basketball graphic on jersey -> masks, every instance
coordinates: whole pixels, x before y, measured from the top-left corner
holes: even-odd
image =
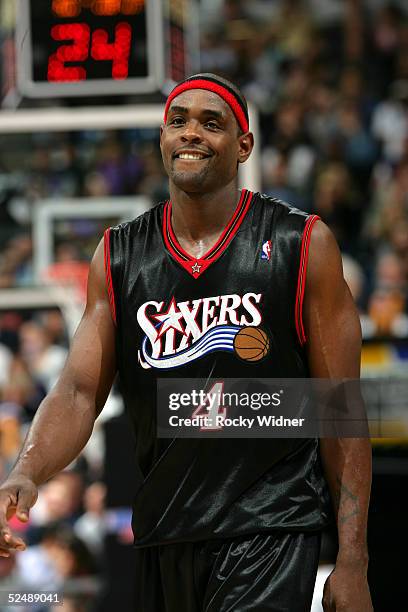
[[[255,362],[261,360],[268,354],[270,346],[269,339],[265,331],[258,327],[244,327],[235,335],[234,342],[234,348],[237,355],[242,359],[246,361]]]

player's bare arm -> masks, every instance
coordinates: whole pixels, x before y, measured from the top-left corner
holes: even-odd
[[[371,482],[371,446],[368,439],[352,438],[323,438],[320,443],[321,456],[334,507],[339,539],[339,548],[335,568],[325,584],[323,603],[324,611],[370,612],[372,607],[367,580],[368,556],[366,538],[367,519]],[[349,290],[343,278],[341,258],[337,244],[329,229],[321,222],[317,222],[312,233],[308,266],[304,316],[308,345],[308,356],[311,376],[332,379],[358,379],[360,374],[361,330],[357,311]]]
[[[96,251],[90,267],[86,310],[73,340],[69,355],[59,381],[40,405],[13,470],[0,488],[0,556],[8,556],[12,549],[21,550],[25,548],[24,542],[12,534],[7,522],[15,513],[20,520],[27,521],[30,509],[37,499],[37,487],[69,464],[81,451],[90,437],[96,417],[102,409],[110,390],[116,371],[114,333],[114,328],[105,286],[103,247],[101,242]]]

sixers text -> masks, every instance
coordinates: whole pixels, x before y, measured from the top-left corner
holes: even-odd
[[[137,314],[137,321],[145,333],[138,355],[140,364],[145,368],[174,368],[201,357],[206,354],[217,350],[234,351],[233,343],[236,335],[243,326],[259,326],[262,322],[262,315],[258,307],[262,300],[262,294],[248,292],[243,295],[233,294],[176,302],[174,296],[169,303],[153,301],[146,302],[139,307]]]

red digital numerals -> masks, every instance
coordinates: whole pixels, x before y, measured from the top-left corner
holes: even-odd
[[[61,46],[56,53],[50,56],[48,66],[48,80],[60,82],[63,81],[80,81],[86,79],[86,70],[82,67],[66,67],[65,62],[79,62],[87,59],[89,53],[90,27],[86,24],[65,24],[53,26],[51,30],[51,35],[54,40],[59,41],[73,40],[74,44]]]
[[[145,0],[52,0],[52,10],[55,15],[59,17],[66,18],[78,17],[83,8],[88,8],[94,15],[112,16],[121,13],[127,15],[135,14],[142,11],[145,4]]]
[[[73,41],[72,45],[63,45],[49,58],[47,79],[53,82],[72,82],[86,80],[87,76],[85,68],[80,66],[66,66],[66,62],[82,62],[88,59],[91,36],[89,25],[82,23],[55,25],[51,30],[51,37],[57,41]],[[113,43],[108,43],[108,31],[99,28],[92,34],[91,57],[97,61],[112,61],[112,78],[118,80],[127,78],[128,72],[132,32],[131,26],[127,23],[119,23],[115,29],[115,39]]]
[[[101,29],[96,30],[93,34],[92,41],[91,55],[93,59],[106,61],[108,60],[112,61],[112,79],[125,79],[128,75],[128,70],[131,41],[131,28],[129,24],[125,23],[121,23],[116,26],[115,35],[115,42],[108,44],[108,34],[105,30]]]

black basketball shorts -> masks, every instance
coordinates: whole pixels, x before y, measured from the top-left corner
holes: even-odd
[[[170,544],[136,550],[136,596],[135,612],[309,612],[312,599],[319,558],[321,533],[275,532],[222,540],[191,543]]]

